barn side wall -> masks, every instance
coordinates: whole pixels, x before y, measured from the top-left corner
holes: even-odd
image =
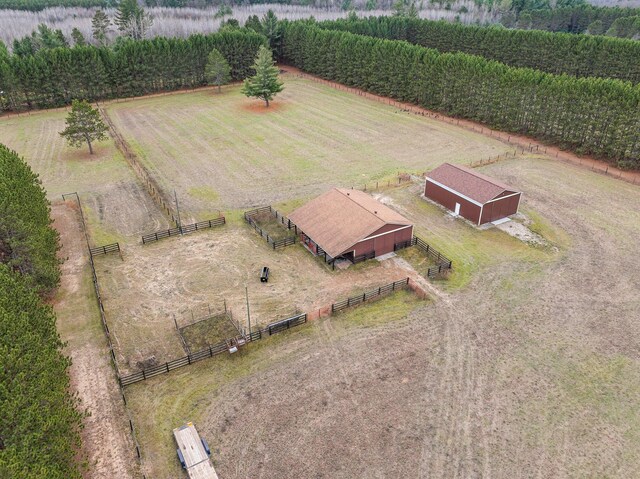
[[[461,205],[460,210],[460,216],[464,217],[475,224],[477,224],[480,217],[480,213],[481,207],[439,186],[427,181],[425,187],[425,196],[430,199],[444,206],[453,212],[455,209],[455,204],[458,203]]]
[[[518,209],[519,202],[521,194],[494,201],[485,204],[482,213],[481,224],[498,220],[507,217],[516,213]]]
[[[409,226],[397,231],[390,231],[384,234],[378,233],[382,235],[375,238],[367,239],[356,244],[351,250],[355,250],[355,256],[359,256],[365,254],[375,251],[377,257],[394,251],[394,244],[411,240],[413,233],[413,226]],[[397,225],[386,225],[389,226],[394,226],[389,230],[393,230],[402,227]]]

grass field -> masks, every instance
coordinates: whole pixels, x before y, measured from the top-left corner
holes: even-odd
[[[495,156],[511,149],[502,143],[450,125],[401,112],[392,107],[289,75],[284,75],[285,89],[268,110],[258,101],[246,99],[237,86],[229,87],[219,94],[212,90],[173,96],[143,99],[108,105],[108,111],[114,122],[166,191],[176,189],[184,210],[199,219],[204,219],[222,209],[236,209],[276,203],[316,195],[333,186],[355,186],[394,175],[399,171],[425,172],[445,161],[462,162]]]
[[[22,155],[39,176],[51,200],[59,200],[63,193],[78,192],[82,201],[95,245],[100,245],[118,241],[139,241],[138,235],[169,226],[167,221],[145,192],[132,171],[111,140],[96,143],[94,155],[90,155],[86,147],[80,149],[70,148],[58,133],[64,129],[66,110],[39,112],[27,115],[0,118],[0,138],[2,142]]]
[[[640,477],[640,325],[639,188],[580,168],[533,155],[493,164],[480,170],[524,191],[521,210],[548,245],[532,247],[494,228],[480,231],[421,198],[421,185],[411,183],[372,193],[415,222],[416,233],[454,261],[454,271],[447,281],[437,281],[427,302],[406,291],[347,313],[323,319],[251,345],[232,356],[223,355],[129,387],[127,392],[142,447],[142,468],[147,478],[169,479],[181,474],[170,429],[193,420],[211,445],[218,474],[223,478],[378,477]],[[357,184],[393,175],[397,170],[424,171],[444,161],[465,161],[493,156],[507,149],[501,143],[437,121],[407,115],[387,106],[303,80],[285,76],[286,88],[267,113],[230,86],[219,96],[211,90],[109,104],[108,113],[167,192],[176,189],[186,215],[200,219],[224,210],[229,221],[226,226],[145,246],[136,244],[140,223],[148,229],[166,222],[109,141],[101,145],[95,160],[75,157],[54,133],[62,125],[63,113],[53,112],[0,120],[0,133],[10,146],[25,154],[53,196],[73,182],[87,200],[93,241],[124,237],[123,256],[102,256],[96,261],[112,335],[122,369],[127,372],[154,354],[160,362],[184,354],[173,320],[187,325],[192,311],[220,310],[225,301],[238,320],[246,318],[244,286],[248,284],[252,318],[263,324],[405,276],[407,262],[424,267],[411,251],[381,263],[370,261],[333,273],[298,245],[275,252],[241,220],[241,208],[272,203],[285,213],[330,186]],[[83,271],[64,282],[58,307],[83,388],[78,388],[100,408],[99,382],[83,342],[99,329],[78,323],[90,291]],[[66,247],[82,248],[78,230],[61,222]],[[269,284],[259,283],[259,269],[266,264],[273,271]],[[118,421],[118,411],[105,411],[105,420]],[[124,468],[110,476],[132,477]]]

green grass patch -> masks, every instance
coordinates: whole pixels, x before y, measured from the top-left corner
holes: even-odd
[[[117,234],[114,230],[110,228],[100,219],[92,208],[88,204],[83,204],[83,211],[87,225],[89,236],[92,242],[92,247],[101,246],[118,242],[124,242],[125,240],[123,236]]]
[[[390,295],[341,312],[334,315],[334,326],[337,321],[344,327],[348,329],[356,327],[362,328],[375,327],[388,323],[397,321],[405,318],[415,309],[426,302],[420,299],[411,290],[400,290],[390,294]]]
[[[239,334],[236,328],[227,317],[224,313],[197,322],[191,325],[181,328],[181,333],[187,345],[192,352],[198,351],[221,342],[229,338],[235,337]]]

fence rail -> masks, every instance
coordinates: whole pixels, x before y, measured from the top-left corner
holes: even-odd
[[[89,249],[91,257],[92,256],[107,254],[113,252],[120,252],[120,248],[119,243],[115,243],[106,245],[92,248]]]
[[[157,241],[161,239],[173,236],[188,234],[200,230],[223,225],[226,223],[225,217],[221,215],[221,217],[179,227],[163,230],[142,236],[142,243],[145,244]]]
[[[269,335],[273,335],[299,325],[306,323],[307,319],[307,314],[303,313],[286,319],[271,323],[264,329],[268,331]]]
[[[400,280],[363,293],[332,304],[331,309],[332,313],[340,311],[350,307],[355,306],[408,286],[409,282],[408,276],[406,279]]]
[[[255,219],[258,216],[262,214],[268,214],[275,217],[276,221],[281,224],[289,230],[294,229],[296,236],[297,234],[297,226],[279,212],[270,206],[265,206],[248,211],[244,213],[244,218],[247,223],[254,228],[254,230],[270,244],[274,250],[295,244],[297,241],[297,236],[288,237],[280,239],[275,239],[272,237],[258,225]]]

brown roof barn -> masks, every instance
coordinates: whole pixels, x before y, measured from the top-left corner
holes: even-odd
[[[335,188],[310,201],[290,214],[289,218],[297,227],[302,241],[315,254],[326,254],[333,258],[344,257],[352,261],[364,255],[371,257],[378,256],[394,251],[395,244],[411,240],[413,233],[413,226],[408,219],[361,191],[349,189]]]
[[[453,211],[455,215],[460,215],[478,225],[499,220],[517,213],[522,193],[497,180],[460,165],[444,163],[429,173],[426,178],[425,191],[425,196]]]

